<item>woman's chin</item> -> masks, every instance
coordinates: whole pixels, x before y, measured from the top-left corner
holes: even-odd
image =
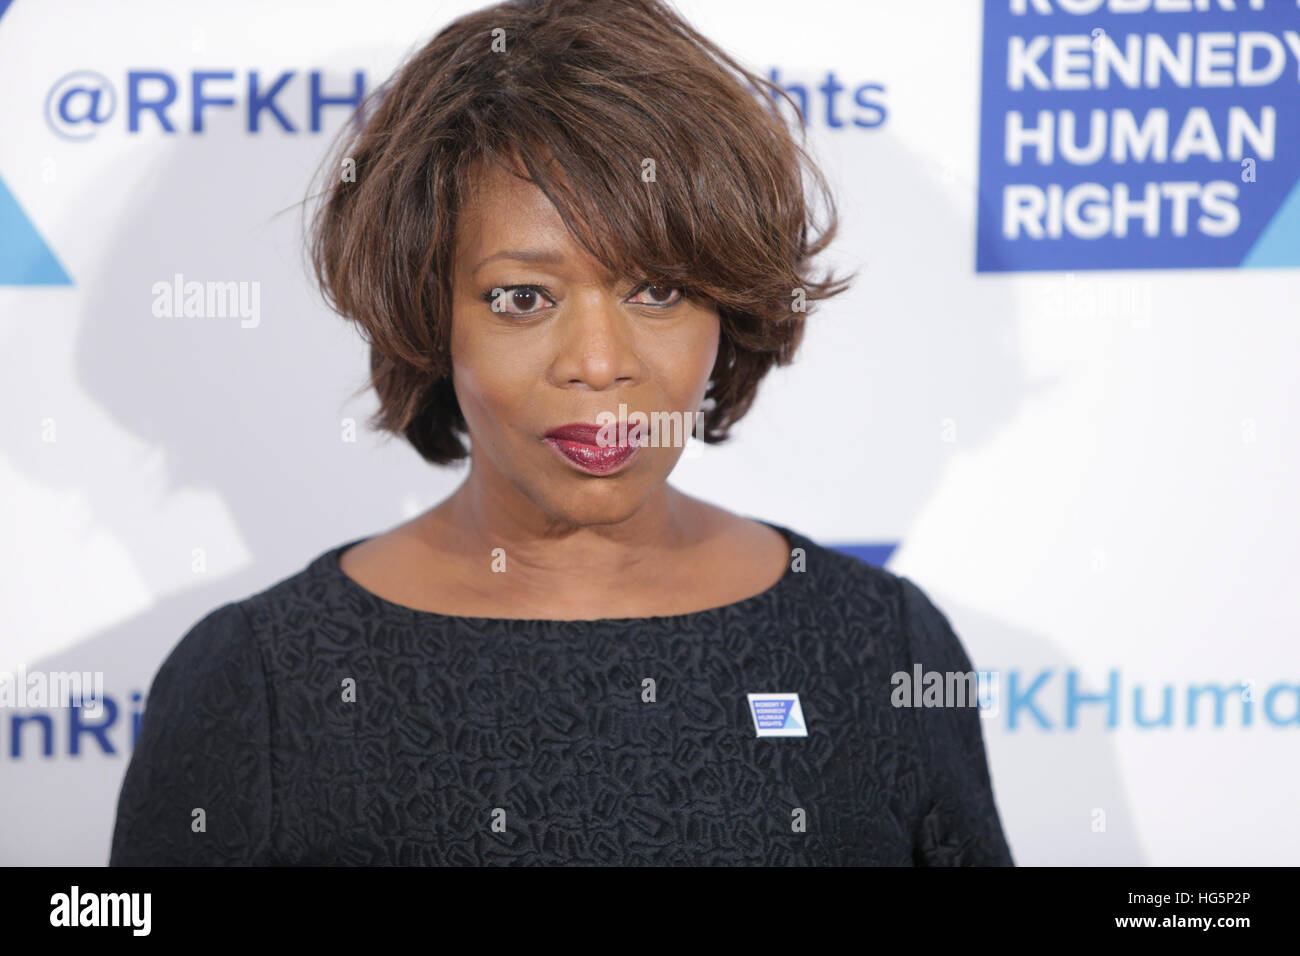
[[[642,509],[650,495],[642,488],[614,487],[604,482],[590,482],[583,487],[569,491],[557,491],[545,499],[553,503],[546,510],[556,524],[584,526],[612,525],[626,521],[634,516]]]

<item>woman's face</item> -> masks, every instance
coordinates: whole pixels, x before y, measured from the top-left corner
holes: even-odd
[[[615,470],[598,475],[574,463],[560,449],[579,455],[583,450],[546,437],[551,430],[574,423],[601,424],[600,412],[618,415],[621,402],[631,430],[633,413],[680,412],[688,435],[700,407],[717,354],[720,326],[716,306],[684,299],[680,288],[643,286],[643,276],[612,277],[576,243],[542,190],[490,164],[480,168],[468,207],[461,213],[454,275],[451,350],[454,388],[470,432],[474,473],[496,494],[507,494],[511,487],[555,522],[581,525],[619,522],[633,516],[665,482],[683,449],[663,430],[658,448],[644,445]]]

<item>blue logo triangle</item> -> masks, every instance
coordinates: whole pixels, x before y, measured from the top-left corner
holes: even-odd
[[[26,215],[4,182],[0,178],[0,285],[73,285],[72,281]]]
[[[1257,268],[1264,267],[1289,267],[1300,266],[1300,179],[1297,179],[1284,201],[1241,263],[1243,267]]]

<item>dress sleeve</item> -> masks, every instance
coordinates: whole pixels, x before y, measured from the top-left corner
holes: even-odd
[[[187,632],[160,667],[151,685],[140,730],[119,795],[109,866],[187,866],[260,865],[269,863],[272,800],[267,679],[259,647],[241,608],[232,602],[211,612]]]
[[[921,816],[915,832],[914,863],[924,866],[1014,866],[994,801],[978,706],[948,707],[914,707],[924,768]],[[902,576],[904,630],[910,642],[910,665],[920,664],[922,671],[967,673],[973,670],[969,657],[946,617],[913,582]]]

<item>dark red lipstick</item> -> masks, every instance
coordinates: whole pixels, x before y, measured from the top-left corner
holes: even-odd
[[[639,446],[633,441],[634,435],[628,434],[622,444],[618,443],[618,429],[616,424],[605,430],[615,443],[608,445],[601,445],[598,440],[603,426],[581,423],[571,423],[548,431],[545,436],[546,443],[573,465],[590,474],[609,475],[622,468],[636,456]]]

